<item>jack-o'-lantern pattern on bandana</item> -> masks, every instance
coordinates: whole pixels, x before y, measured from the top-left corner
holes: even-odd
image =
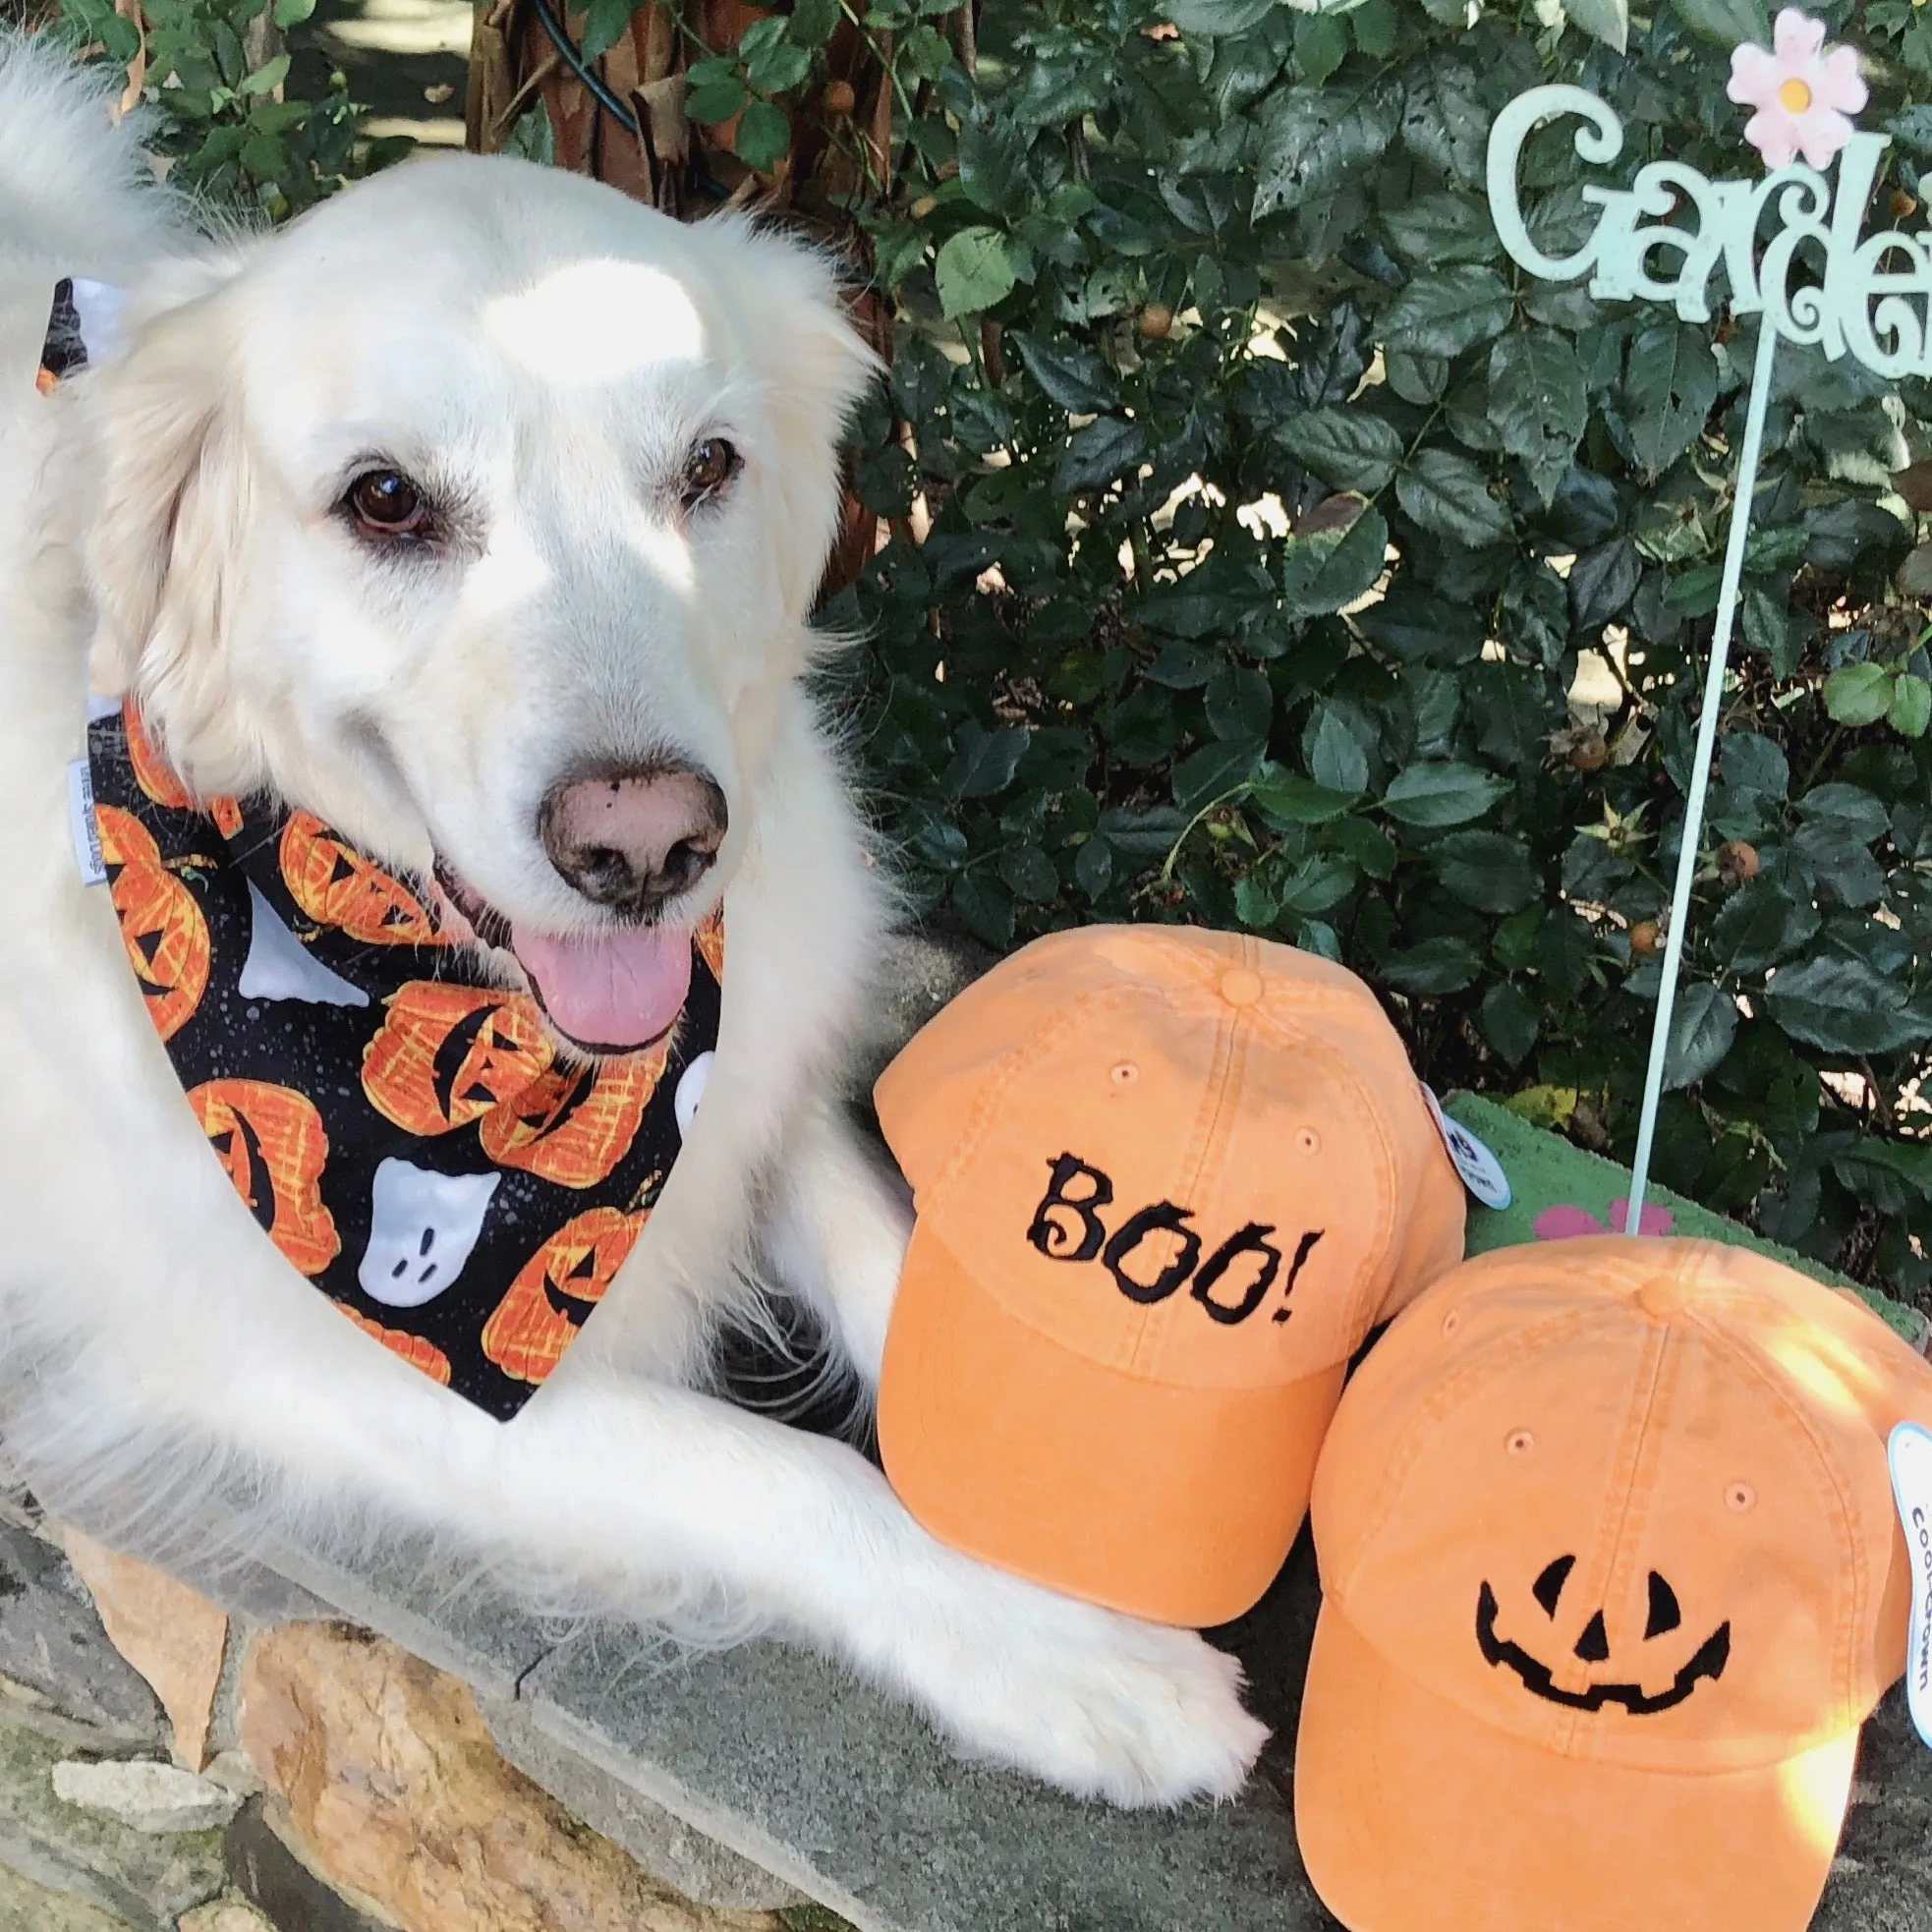
[[[102,858],[131,967],[195,1115],[240,1202],[281,1253],[377,1345],[502,1420],[511,1419],[557,1364],[634,1248],[670,1172],[717,1040],[724,931],[716,913],[693,933],[694,970],[685,1009],[668,1035],[632,1054],[586,1063],[559,1047],[532,997],[491,984],[484,961],[441,932],[433,898],[390,874],[313,815],[265,798],[194,800],[131,703],[89,726],[89,760]]]

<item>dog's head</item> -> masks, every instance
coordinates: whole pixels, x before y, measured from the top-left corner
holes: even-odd
[[[137,691],[172,761],[203,795],[268,788],[320,816],[384,864],[432,879],[482,941],[513,954],[563,1036],[587,1047],[629,1047],[662,1029],[690,929],[722,895],[758,809],[781,694],[809,662],[808,612],[837,521],[836,439],[872,363],[839,310],[830,270],[810,251],[738,220],[684,227],[585,179],[501,158],[418,162],[361,186],[273,238],[172,269],[136,299],[128,347],[78,386],[95,456],[85,555],[97,617],[95,688]]]

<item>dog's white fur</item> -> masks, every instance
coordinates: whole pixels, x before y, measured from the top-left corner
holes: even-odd
[[[49,1500],[150,1549],[218,1497],[240,1546],[285,1531],[341,1545],[422,1534],[547,1608],[624,1617],[704,1641],[764,1630],[814,1644],[922,1707],[961,1749],[1121,1803],[1165,1802],[1236,1789],[1264,1734],[1238,1702],[1238,1668],[1192,1634],[1140,1624],[1007,1578],[931,1541],[855,1450],[728,1406],[703,1391],[717,1320],[767,1290],[802,1296],[871,1390],[908,1224],[901,1195],[844,1122],[838,1089],[889,916],[830,747],[800,681],[815,647],[804,620],[834,523],[834,438],[869,371],[815,256],[739,222],[682,228],[591,182],[502,158],[416,162],[356,189],[276,238],[196,235],[89,80],[28,42],[0,40],[0,1412],[7,1452]],[[269,783],[397,867],[427,870],[432,844],[496,905],[560,930],[595,919],[547,865],[534,829],[542,787],[574,757],[675,745],[718,775],[732,821],[710,895],[728,886],[730,962],[717,1062],[696,1127],[644,1239],[576,1348],[515,1423],[502,1426],[371,1344],[274,1254],[208,1153],[129,974],[107,892],[79,880],[66,799],[90,678],[108,696],[132,684],[188,778],[208,794]],[[330,511],[357,460],[374,451],[436,482],[463,508],[448,555],[426,563],[369,556]],[[43,399],[32,381],[54,280],[66,273],[131,289],[126,347]],[[727,433],[747,459],[731,497],[687,524],[665,510],[664,483],[694,435]]]

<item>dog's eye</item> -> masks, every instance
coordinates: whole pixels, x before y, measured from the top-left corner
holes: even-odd
[[[421,490],[406,476],[391,470],[374,470],[360,476],[351,486],[345,501],[363,535],[379,540],[411,539],[421,536],[428,519],[428,509]]]
[[[682,496],[686,509],[694,508],[722,489],[736,474],[740,466],[740,457],[734,445],[725,439],[710,437],[699,441],[693,448],[687,461],[682,485]]]

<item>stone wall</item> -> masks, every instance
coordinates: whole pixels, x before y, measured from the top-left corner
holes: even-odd
[[[631,1821],[661,1852],[657,1868],[682,1872],[726,1903],[702,1904],[684,1895],[513,1766],[496,1744],[472,1688],[380,1636],[330,1617],[284,1621],[232,1614],[185,1584],[45,1518],[17,1488],[0,1497],[0,1928],[21,1932],[793,1932],[840,1923],[812,1907],[769,1908],[796,1894],[633,1800]],[[323,1610],[290,1589],[284,1608]],[[588,1780],[587,1802],[614,1801]]]

